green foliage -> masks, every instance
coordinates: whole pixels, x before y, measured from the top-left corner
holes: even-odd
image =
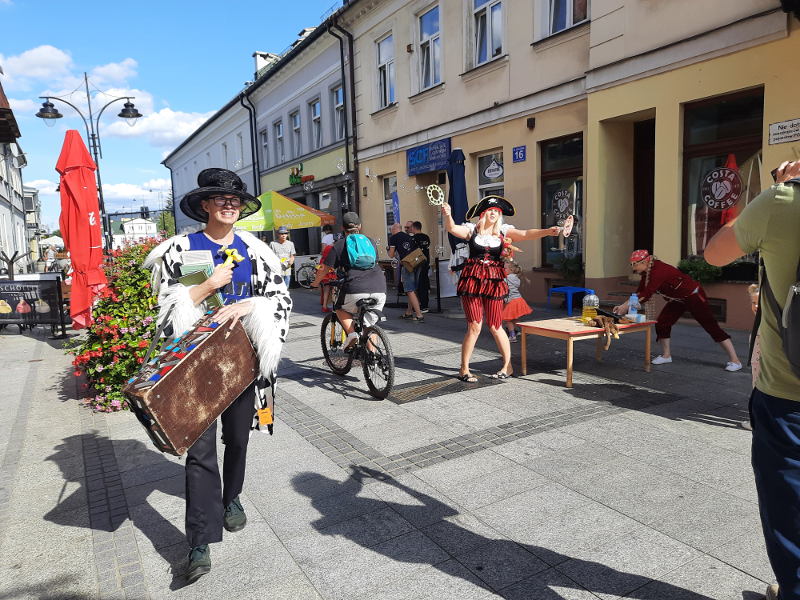
[[[696,258],[694,259],[684,259],[679,262],[677,268],[682,272],[687,274],[695,281],[702,284],[710,283],[722,279],[722,268],[710,265],[703,258]]]
[[[160,238],[150,238],[139,244],[131,244],[113,252],[104,266],[108,284],[101,294],[93,310],[93,322],[87,331],[88,335],[77,339],[67,350],[74,356],[75,377],[85,373],[92,395],[84,401],[96,410],[108,412],[128,408],[120,389],[139,369],[156,328],[157,302],[150,285],[150,273],[140,267],[149,252],[160,242]]]
[[[557,270],[563,279],[571,283],[578,283],[582,280],[584,271],[585,263],[583,263],[579,257],[565,257],[555,262]]]

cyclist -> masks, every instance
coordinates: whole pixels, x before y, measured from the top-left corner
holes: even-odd
[[[361,219],[355,212],[346,212],[342,218],[342,229],[345,237],[335,242],[320,268],[311,287],[316,289],[327,274],[335,268],[339,271],[338,279],[342,281],[340,293],[334,307],[344,330],[348,334],[344,346],[345,351],[357,342],[358,334],[354,331],[353,314],[358,312],[357,302],[362,299],[371,298],[376,300],[375,309],[382,310],[386,299],[386,281],[382,270],[377,263],[377,246],[372,239],[366,238],[372,247],[372,260],[360,260],[361,268],[352,264],[351,259],[354,255],[355,243],[348,244],[348,237],[361,234]],[[376,317],[370,313],[365,319],[365,325],[374,325]]]

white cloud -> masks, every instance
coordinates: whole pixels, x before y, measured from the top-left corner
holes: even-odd
[[[158,147],[174,147],[184,140],[214,114],[213,110],[207,113],[189,113],[173,110],[169,108],[165,108],[160,111],[148,114],[137,122],[133,128],[124,123],[116,122],[106,127],[104,131],[106,135],[123,138],[132,138],[145,137],[150,145]]]
[[[40,195],[57,195],[56,188],[59,184],[56,182],[52,182],[48,180],[33,180],[35,181],[25,182],[24,186],[38,189]]]
[[[27,91],[31,89],[33,81],[44,80],[59,82],[72,77],[71,70],[73,66],[72,58],[69,53],[49,45],[43,45],[26,51],[19,55],[6,57],[0,54],[0,62],[3,66],[5,77],[2,83],[6,89]]]
[[[21,100],[12,98],[8,98],[9,104],[12,110],[18,113],[36,112],[40,105],[33,100],[29,99],[23,99]],[[17,114],[16,117],[19,118],[22,114]]]
[[[98,78],[102,82],[114,83],[123,82],[130,78],[136,77],[138,73],[136,69],[138,65],[137,61],[131,58],[127,58],[119,63],[109,63],[103,66],[95,67],[92,71],[92,76],[96,83]]]

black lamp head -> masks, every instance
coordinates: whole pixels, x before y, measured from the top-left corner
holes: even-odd
[[[137,119],[143,116],[134,106],[133,102],[125,102],[124,107],[117,116],[125,119],[129,126],[135,125]]]
[[[51,127],[55,124],[55,120],[64,117],[54,106],[49,100],[46,100],[35,116],[43,119],[47,125]]]

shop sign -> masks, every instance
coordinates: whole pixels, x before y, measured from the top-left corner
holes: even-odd
[[[557,220],[563,220],[573,213],[573,193],[568,189],[560,189],[554,194],[552,201],[554,215]]]
[[[703,201],[709,209],[719,211],[727,210],[735,206],[741,196],[743,186],[741,178],[737,170],[726,167],[718,167],[708,172],[704,177],[701,183],[701,197]]]
[[[303,166],[300,162],[296,167],[292,167],[290,170],[289,185],[300,185],[302,182],[302,176]]]
[[[526,147],[524,144],[523,146],[515,147],[513,149],[513,163],[522,162],[526,162]]]
[[[496,159],[492,158],[491,162],[484,170],[483,174],[486,179],[493,180],[502,177],[504,173],[504,169],[502,165],[496,161]]]
[[[771,124],[769,126],[769,145],[784,143],[800,140],[800,119],[796,119],[792,120]]]
[[[63,314],[61,310],[61,281],[60,277],[37,280],[28,280],[18,281],[6,280],[0,281],[0,325],[11,324],[57,324],[63,322]]]
[[[451,141],[449,137],[445,139],[411,148],[406,151],[407,155],[407,173],[409,176],[429,172],[437,171],[446,169],[447,165],[447,160],[451,151]]]

